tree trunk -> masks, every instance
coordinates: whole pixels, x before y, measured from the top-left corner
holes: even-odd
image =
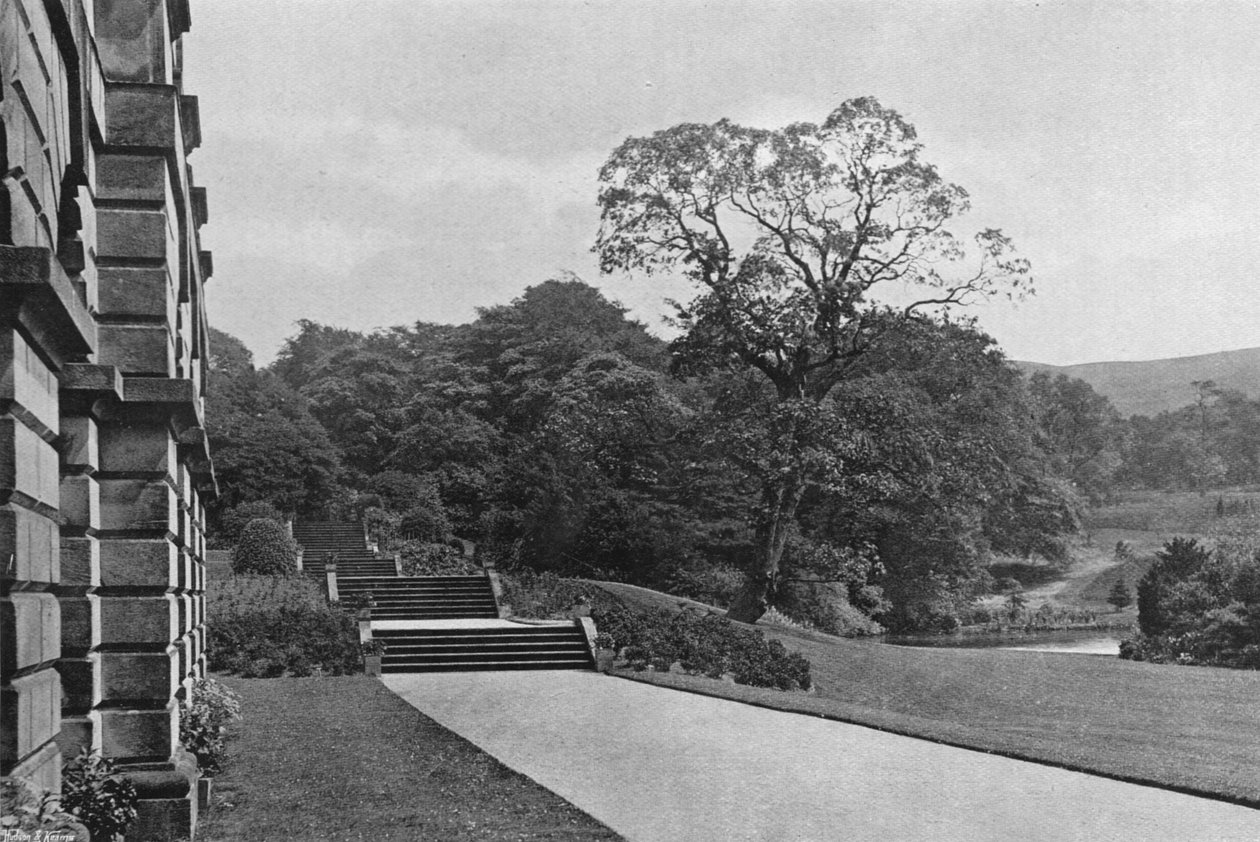
[[[746,573],[747,579],[728,610],[727,617],[734,621],[754,623],[766,612],[777,585],[779,567],[795,518],[796,511],[805,490],[805,483],[800,477],[792,477],[774,486],[767,487],[763,494],[762,511],[763,515],[755,530],[755,559]]]

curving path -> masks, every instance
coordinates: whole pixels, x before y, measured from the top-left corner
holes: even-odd
[[[385,675],[384,683],[417,709],[568,800],[634,842],[759,840],[790,842],[809,840],[1079,840],[1086,842],[1109,840],[1260,840],[1260,811],[888,734],[860,727],[768,710],[585,672]]]

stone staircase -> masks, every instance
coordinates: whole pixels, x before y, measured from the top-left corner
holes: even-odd
[[[500,621],[494,627],[463,627],[459,626],[399,629],[373,629],[373,637],[383,641],[386,647],[382,660],[382,672],[389,673],[493,670],[566,669],[590,669],[594,666],[582,629],[574,624],[529,625]]]
[[[325,560],[330,552],[336,553],[338,578],[365,576],[396,576],[396,569],[393,560],[379,558],[368,549],[362,525],[356,522],[296,522],[293,527],[293,536],[296,542],[303,547],[303,570],[309,575],[322,579],[325,575]]]
[[[373,603],[371,614],[373,621],[386,620],[430,620],[472,618],[499,619],[499,611],[488,575],[419,577],[377,576],[345,578],[338,566],[338,588],[342,601],[352,601],[356,595],[371,595]]]
[[[400,577],[392,559],[379,559],[368,549],[362,526],[355,522],[295,522],[294,539],[304,547],[304,572],[326,581],[324,560],[329,552],[337,553],[336,583],[337,597],[343,604],[371,603],[364,639],[381,640],[385,645],[380,671],[391,673],[491,670],[566,669],[593,669],[586,630],[578,622],[524,623],[502,619],[489,570],[485,575]]]

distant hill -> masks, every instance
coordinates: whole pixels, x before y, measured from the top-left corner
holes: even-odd
[[[1194,402],[1195,394],[1191,382],[1213,380],[1219,387],[1240,391],[1252,398],[1260,397],[1260,347],[1202,355],[1150,361],[1091,363],[1067,366],[1056,366],[1031,362],[1015,361],[1016,365],[1029,374],[1039,371],[1066,375],[1086,381],[1098,392],[1108,397],[1122,415],[1155,415],[1162,411],[1178,409]]]

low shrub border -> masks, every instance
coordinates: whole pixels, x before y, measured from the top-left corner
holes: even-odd
[[[615,651],[630,668],[639,671],[649,668],[659,672],[669,672],[676,663],[685,673],[716,679],[729,675],[736,683],[782,690],[807,690],[811,688],[810,664],[802,655],[788,651],[779,641],[769,640],[757,630],[740,626],[717,614],[688,610],[673,612],[663,610],[641,613],[618,607],[605,607],[593,611],[591,616],[599,630],[598,645]]]
[[[214,583],[207,596],[208,664],[211,670],[249,677],[265,677],[352,674],[361,669],[358,624],[354,617],[339,607],[328,603],[318,585],[300,576],[260,576],[239,575]]]

